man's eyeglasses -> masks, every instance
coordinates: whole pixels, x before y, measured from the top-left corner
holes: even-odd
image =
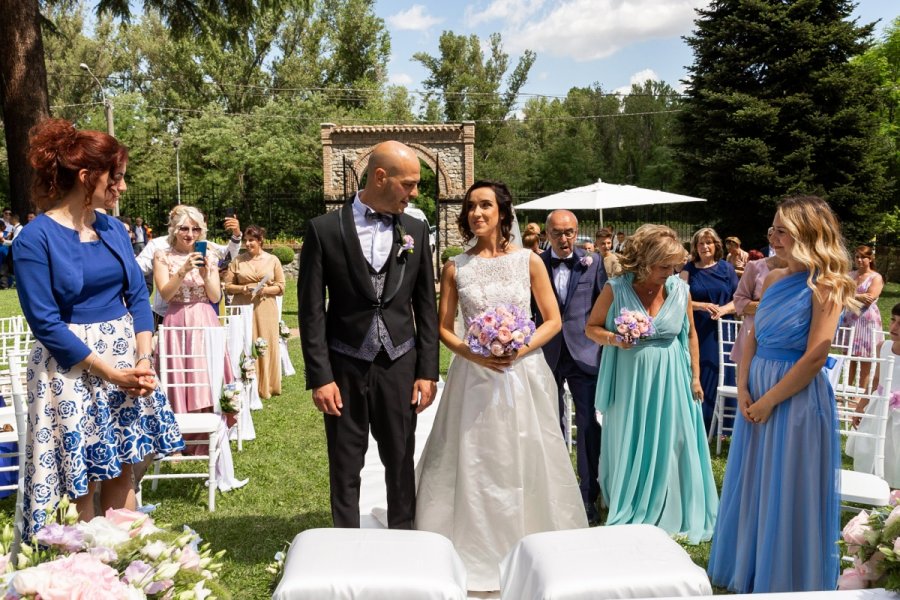
[[[560,239],[564,237],[568,239],[574,238],[577,232],[573,229],[568,229],[563,231],[555,230],[550,230],[550,236],[556,239]]]
[[[202,232],[202,228],[198,227],[179,226],[178,230],[180,233],[184,233],[193,232],[194,234],[198,234]]]

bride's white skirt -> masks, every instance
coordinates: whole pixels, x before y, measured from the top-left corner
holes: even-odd
[[[499,590],[499,562],[523,536],[536,532],[587,527],[585,512],[575,475],[559,426],[557,388],[551,372],[539,350],[516,361],[506,373],[496,373],[457,356],[453,359],[431,433],[417,467],[417,501],[416,528],[440,533],[451,540],[466,566],[469,591]]]

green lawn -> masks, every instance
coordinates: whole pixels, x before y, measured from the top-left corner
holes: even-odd
[[[234,452],[235,470],[238,477],[250,477],[250,483],[242,489],[218,495],[216,513],[207,513],[205,489],[196,483],[185,481],[162,481],[156,493],[145,488],[144,501],[160,506],[153,516],[159,521],[177,526],[188,523],[217,549],[227,549],[223,574],[224,582],[238,599],[269,599],[271,578],[265,568],[275,554],[300,531],[313,527],[331,526],[328,498],[327,456],[321,417],[314,407],[304,384],[299,342],[294,338],[288,343],[298,375],[285,379],[283,395],[266,402],[265,409],[253,413],[257,437],[256,441],[246,442],[242,453]],[[0,317],[20,313],[15,291],[2,290],[0,294]],[[900,284],[888,284],[880,302],[883,314],[888,318],[891,306],[900,301]],[[285,320],[291,326],[296,326],[296,287],[288,284],[285,302]],[[704,567],[707,563],[710,543],[686,547],[696,563]],[[721,457],[716,457],[712,446],[713,468],[717,484],[721,488],[727,445]],[[9,499],[0,502],[0,521],[12,520],[13,502]],[[442,348],[441,366],[444,373],[449,363],[449,352]]]

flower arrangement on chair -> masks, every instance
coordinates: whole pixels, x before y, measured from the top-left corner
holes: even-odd
[[[222,392],[220,398],[220,408],[222,413],[239,413],[242,408],[242,385],[238,382],[233,382],[223,386]]]
[[[208,544],[202,544],[198,534],[187,527],[180,533],[158,527],[148,515],[126,509],[110,510],[88,522],[80,522],[74,505],[64,497],[55,514],[49,514],[46,525],[32,538],[32,542],[21,547],[15,566],[9,555],[14,533],[8,524],[0,534],[0,570],[8,574],[0,586],[4,599],[35,598],[83,598],[136,600],[141,599],[227,599],[231,596],[218,580],[225,550],[213,554]]]
[[[291,334],[290,330],[283,320],[279,322],[279,334],[280,338],[285,340],[289,339]]]
[[[252,357],[242,353],[240,362],[241,378],[245,385],[250,381],[256,378],[256,360]]]
[[[882,587],[894,591],[900,591],[900,490],[894,490],[891,495],[891,503],[887,506],[874,508],[869,511],[863,510],[846,524],[842,532],[839,544],[842,555],[853,557],[853,566],[845,569],[838,580],[838,590],[851,590]]]

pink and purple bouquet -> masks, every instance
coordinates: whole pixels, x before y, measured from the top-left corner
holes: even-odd
[[[894,591],[900,590],[900,490],[894,490],[891,494],[890,505],[883,507],[874,507],[868,513],[865,509],[848,522],[842,532],[839,544],[842,555],[852,557],[853,566],[845,568],[838,580],[838,590],[851,590],[882,587]]]
[[[654,334],[655,330],[652,318],[639,311],[630,311],[626,308],[622,308],[619,315],[614,320],[616,327],[616,333],[615,337],[617,341],[635,345],[642,339],[648,338]]]
[[[530,342],[536,328],[534,323],[520,307],[513,305],[501,305],[495,308],[487,310],[481,314],[470,319],[464,341],[473,353],[483,356],[502,356],[518,350]]]
[[[79,522],[75,506],[63,498],[56,513],[48,514],[48,522],[32,539],[31,544],[23,544],[15,558],[10,555],[14,532],[8,524],[0,534],[0,571],[6,574],[0,589],[5,600],[46,598],[119,600],[195,598],[208,600],[231,598],[218,579],[224,551],[213,554],[207,544],[201,545],[199,536],[187,527],[181,533],[157,527],[148,515],[125,509],[113,510],[88,522]]]

